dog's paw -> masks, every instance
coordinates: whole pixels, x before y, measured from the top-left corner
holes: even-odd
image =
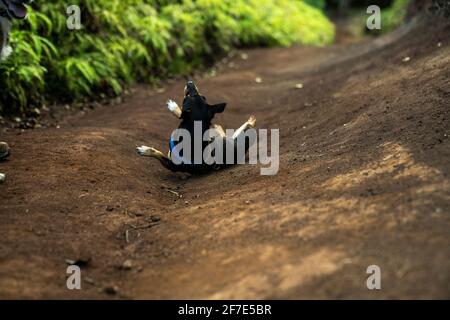
[[[256,119],[254,115],[251,115],[247,122],[249,125],[249,126],[253,128],[254,126],[255,128],[256,123]]]
[[[173,112],[178,109],[179,109],[179,107],[177,103],[172,100],[168,100],[167,104],[167,108],[172,112]]]
[[[142,156],[153,157],[157,157],[162,156],[162,153],[156,149],[152,147],[145,146],[141,146],[136,148],[137,153]]]
[[[152,148],[145,146],[140,146],[142,147],[137,147],[136,149],[137,153],[141,156],[150,156],[152,152],[151,153],[152,149],[151,151]]]

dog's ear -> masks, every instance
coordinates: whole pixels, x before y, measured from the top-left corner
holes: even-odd
[[[219,104],[213,105],[209,105],[209,108],[215,113],[222,113],[224,111],[227,104],[225,103],[221,103]]]

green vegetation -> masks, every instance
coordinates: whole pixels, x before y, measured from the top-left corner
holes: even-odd
[[[382,10],[382,32],[389,32],[401,25],[404,21],[410,0],[394,0],[390,8]]]
[[[326,5],[326,0],[305,0],[306,3],[317,8],[324,9],[325,9]]]
[[[0,85],[2,93],[0,99],[0,113],[16,113],[25,112],[27,108],[41,105],[46,102],[61,102],[82,101],[99,97],[119,95],[124,88],[136,81],[150,83],[157,79],[173,74],[185,74],[207,61],[211,61],[234,47],[261,46],[288,46],[294,44],[323,45],[332,42],[334,35],[334,27],[320,10],[300,0],[100,0],[75,0],[70,3],[80,5],[82,29],[70,31],[66,26],[66,3],[55,0],[35,2],[28,19],[15,25],[10,39],[15,52],[8,60],[0,65]],[[318,3],[323,1],[307,1]]]

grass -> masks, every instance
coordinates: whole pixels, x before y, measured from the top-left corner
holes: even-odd
[[[74,0],[70,4],[80,5],[82,30],[69,30],[66,26],[66,3],[55,0],[34,2],[28,19],[15,25],[11,37],[11,44],[14,49],[13,55],[0,66],[0,85],[2,89],[0,100],[0,113],[24,113],[28,109],[47,103],[55,103],[91,100],[99,97],[120,95],[125,88],[136,82],[151,83],[156,80],[171,75],[187,74],[206,61],[210,61],[236,47],[271,46],[289,46],[295,44],[322,45],[332,42],[334,35],[334,27],[321,10],[309,4],[321,6],[322,1],[277,0]]]
[[[393,30],[399,26],[403,23],[406,16],[407,10],[410,0],[394,0],[392,5],[388,9],[382,10],[382,32],[389,32]]]

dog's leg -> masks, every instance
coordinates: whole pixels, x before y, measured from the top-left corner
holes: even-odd
[[[256,122],[256,118],[252,115],[240,128],[236,130],[232,137],[233,138],[227,138],[225,148],[227,149],[223,152],[228,152],[230,147],[234,147],[234,164],[241,163],[245,163],[245,159],[251,146],[255,145],[256,139],[256,135],[248,131],[255,127]],[[229,160],[227,157],[227,164]]]
[[[240,135],[247,130],[255,127],[256,123],[256,118],[252,115],[240,128],[235,131],[232,138],[235,139]]]
[[[177,117],[179,120],[181,117],[182,111],[180,107],[179,107],[177,103],[172,100],[168,100],[167,105],[167,107],[171,113]]]
[[[222,126],[221,126],[217,124],[214,124],[210,127],[214,129],[215,129],[220,136],[220,137],[225,138],[226,136],[226,134]]]
[[[256,141],[254,136],[251,133],[247,138],[247,131],[254,128],[256,124],[256,119],[253,115],[234,133],[233,137],[234,145],[236,149],[235,158],[236,163],[245,163],[245,159],[250,147],[254,145]],[[242,150],[242,143],[244,148],[244,154],[240,154],[240,150]],[[245,139],[240,139],[243,137]]]
[[[145,146],[140,146],[142,147],[137,147],[137,153],[142,156],[151,157],[155,158],[166,168],[172,171],[177,171],[176,165],[171,161],[171,159],[166,156],[160,151],[154,148]]]
[[[140,146],[142,147],[137,147],[136,149],[139,155],[144,156],[157,158],[158,159],[166,157],[162,152],[154,148],[145,146]]]

